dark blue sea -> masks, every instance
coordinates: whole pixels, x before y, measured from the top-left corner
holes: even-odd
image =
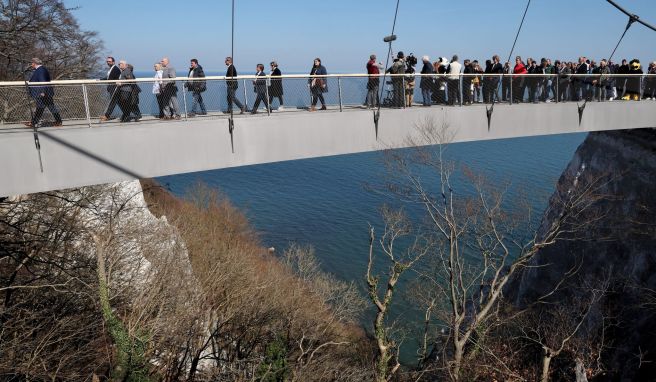
[[[291,243],[312,244],[325,269],[346,280],[361,280],[366,262],[369,223],[376,226],[380,223],[379,207],[389,201],[385,196],[369,191],[365,184],[380,184],[385,175],[381,152],[366,153],[291,161],[162,177],[157,179],[176,195],[183,196],[188,189],[199,181],[219,190],[247,215],[260,236],[263,245],[276,248],[279,253]],[[534,211],[543,212],[556,181],[586,134],[561,135],[451,144],[447,150],[448,157],[501,182],[510,183],[509,199],[520,192],[527,193]]]
[[[200,181],[222,192],[247,215],[255,229],[259,232],[262,244],[267,247],[274,247],[279,255],[292,243],[312,245],[325,270],[344,280],[355,282],[364,289],[364,278],[368,256],[368,230],[370,224],[380,230],[381,225],[380,208],[384,203],[395,203],[387,195],[371,191],[370,185],[381,185],[387,177],[381,152],[366,153],[291,161],[162,177],[157,180],[178,196],[184,197],[186,191]],[[585,138],[585,133],[450,144],[446,152],[447,158],[485,175],[508,189],[506,205],[509,209],[515,208],[514,199],[520,195],[527,198],[538,222],[554,189],[556,182],[577,148]],[[395,316],[405,315],[409,318],[417,316],[399,294],[397,299]],[[413,361],[412,335],[402,355],[402,360],[409,364]],[[467,187],[459,185],[456,177],[455,192],[467,193]],[[417,215],[418,208],[410,206],[409,213]],[[372,326],[365,317],[365,327]],[[405,273],[405,279],[413,276]]]

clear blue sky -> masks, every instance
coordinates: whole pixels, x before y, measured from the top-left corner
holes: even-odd
[[[278,1],[236,0],[235,62],[240,73],[251,73],[258,62],[266,64],[273,59],[278,61],[283,72],[308,72],[314,57],[320,57],[330,73],[362,72],[369,55],[373,53],[384,59],[387,49],[381,38],[390,33],[396,0],[341,0],[319,1],[283,0]],[[84,29],[97,31],[105,44],[105,54],[134,63],[136,71],[149,71],[154,62],[167,55],[178,70],[188,67],[189,59],[196,57],[207,71],[224,71],[223,58],[230,53],[231,1],[113,0],[109,1],[65,0],[69,7],[81,7],[73,12]],[[396,31],[398,38],[393,47],[394,51],[414,52],[417,57],[426,54],[433,59],[438,56],[485,59],[496,53],[506,60],[526,4],[526,0],[471,0],[467,1],[417,0],[401,0]],[[575,59],[580,54],[598,60],[609,55],[624,29],[628,18],[604,0],[533,0],[514,52],[523,56]],[[631,27],[614,58],[640,58],[646,68],[646,62],[656,60],[656,33],[636,23]],[[616,0],[619,4],[651,24],[656,24],[656,0]]]

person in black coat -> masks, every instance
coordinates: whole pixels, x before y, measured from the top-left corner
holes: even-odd
[[[626,89],[626,83],[629,77],[627,76],[617,76],[616,79],[616,86],[619,98],[621,98],[625,95]],[[627,60],[623,59],[620,66],[616,69],[616,74],[622,75],[629,74],[630,70]]]
[[[278,110],[281,111],[283,110],[283,92],[282,79],[272,77],[280,77],[282,74],[280,70],[276,61],[272,61],[270,64],[271,68],[271,74],[270,72],[271,79],[271,83],[268,90],[269,92],[269,105],[271,104],[274,98],[278,98],[279,102],[279,106]]]
[[[316,111],[316,106],[318,101],[320,101],[322,105],[320,110],[326,110],[325,100],[323,94],[328,91],[327,82],[327,78],[323,77],[317,78],[310,77],[308,80],[308,85],[310,88],[312,97],[310,111],[312,112]],[[321,64],[321,58],[315,58],[313,64],[310,74],[310,76],[323,76],[327,75],[327,71],[325,67]]]
[[[100,119],[103,121],[110,119],[113,111],[118,101],[119,95],[116,91],[116,86],[113,82],[107,85],[106,89],[110,97],[110,100],[108,105]],[[114,57],[108,56],[106,59],[106,64],[108,65],[109,69],[105,77],[100,78],[100,80],[118,80],[122,71],[119,68],[115,63]]]
[[[256,78],[253,82],[254,88],[254,92],[256,93],[256,97],[251,113],[256,114],[261,101],[263,101],[266,107],[268,112],[270,112],[270,106],[269,101],[266,95],[267,90],[266,79],[258,77],[265,77],[266,75],[264,72],[264,64],[257,64],[256,69]]]
[[[483,87],[483,99],[485,103],[490,103],[494,101],[497,92],[499,81],[504,70],[498,55],[493,55],[491,63],[489,67],[486,65],[485,73],[491,76],[484,76]]]
[[[120,93],[119,106],[121,108],[122,112],[121,122],[129,122],[131,119],[137,122],[141,119],[141,115],[139,107],[139,92],[141,91],[138,85],[133,82],[119,82],[118,91]],[[133,71],[133,66],[122,60],[118,63],[121,70],[121,74],[118,80],[134,80],[135,78]]]
[[[29,127],[37,126],[46,107],[49,109],[55,119],[54,126],[62,126],[62,120],[59,111],[55,105],[53,100],[54,90],[52,86],[48,85],[41,85],[37,86],[29,86],[31,97],[35,100],[36,106],[36,110],[30,122],[25,122],[24,124]],[[33,72],[30,78],[29,82],[50,82],[51,80],[48,70],[42,65],[42,61],[38,58],[33,58],[31,62],[31,66]]]
[[[232,79],[226,81],[227,91],[227,99],[228,109],[225,113],[231,113],[233,102],[240,110],[240,114],[244,114],[245,108],[240,101],[235,95],[236,91],[238,88],[238,80]],[[227,67],[226,77],[237,77],[237,72],[235,67],[233,63],[232,57],[226,57],[225,62]]]
[[[464,65],[463,74],[467,74],[466,76],[462,76],[462,90],[463,104],[467,105],[471,105],[472,101],[472,81],[474,77],[470,75],[474,73],[474,69],[469,59],[464,59]]]
[[[431,76],[422,76],[420,82],[420,86],[422,93],[423,102],[423,106],[431,106],[431,93],[433,89],[434,85],[434,78]],[[425,75],[434,74],[434,69],[429,57],[425,55],[422,59],[423,63],[421,74]]]
[[[193,101],[191,111],[187,116],[192,117],[197,114],[204,115],[208,114],[202,97],[202,92],[206,91],[206,80],[193,80],[185,82],[185,87],[192,93]],[[204,78],[205,76],[202,66],[200,66],[197,59],[194,58],[190,60],[190,67],[188,75],[189,78]],[[199,107],[201,111],[197,111]]]

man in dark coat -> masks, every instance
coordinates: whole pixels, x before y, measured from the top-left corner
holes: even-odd
[[[120,81],[118,87],[119,97],[119,107],[121,108],[122,112],[121,122],[128,122],[132,120],[139,122],[142,116],[139,107],[139,99],[140,87],[134,82],[130,81],[126,82]],[[133,71],[133,66],[125,61],[121,59],[119,66],[121,70],[121,74],[118,80],[134,80],[135,78]]]
[[[463,74],[469,74],[462,77],[462,90],[463,104],[467,105],[471,105],[472,101],[472,82],[473,76],[469,75],[474,74],[474,70],[470,60],[466,58],[463,63],[464,65]]]
[[[256,97],[251,113],[256,114],[261,101],[263,101],[266,107],[268,112],[270,112],[270,106],[269,101],[266,95],[267,89],[266,83],[266,79],[261,77],[265,77],[266,75],[264,72],[264,64],[257,64],[256,69],[256,74],[257,79],[253,80],[254,90]]]
[[[193,80],[185,82],[185,87],[192,93],[193,101],[191,111],[188,115],[188,117],[194,117],[196,114],[203,115],[207,114],[201,92],[206,91],[206,80]],[[190,67],[188,75],[189,78],[204,78],[205,76],[202,66],[200,66],[197,59],[193,58],[190,62]],[[197,111],[199,107],[201,111]]]
[[[37,126],[46,107],[48,108],[55,119],[54,126],[62,126],[62,120],[58,110],[53,101],[54,91],[53,87],[49,85],[39,85],[35,86],[30,86],[30,95],[35,100],[36,106],[36,110],[30,122],[25,122],[24,124],[29,127]],[[33,58],[31,62],[31,67],[33,71],[29,82],[50,82],[51,80],[48,70],[42,65],[42,61],[38,58]]]
[[[491,64],[488,71],[487,64],[485,72],[491,76],[485,76],[485,79],[483,83],[483,98],[485,103],[491,103],[494,99],[494,97],[497,93],[498,86],[500,78],[503,73],[503,67],[501,63],[498,55],[493,55]]]
[[[273,77],[281,77],[282,74],[280,70],[276,61],[272,61],[270,64],[271,68],[271,74],[270,72],[271,79],[271,83],[268,90],[269,92],[269,105],[271,104],[274,98],[278,98],[279,102],[279,106],[278,111],[283,111],[283,92],[282,79]]]
[[[241,102],[235,95],[236,91],[238,88],[238,80],[231,79],[226,81],[227,89],[227,97],[228,109],[226,113],[231,114],[233,102],[240,110],[240,114],[244,113],[245,109]],[[235,77],[238,75],[235,67],[233,63],[232,57],[226,57],[225,62],[227,67],[226,77],[230,78]]]
[[[112,83],[107,85],[106,89],[110,97],[110,101],[102,117],[100,117],[101,121],[105,121],[111,119],[111,115],[118,101],[119,95],[116,91],[116,85]],[[99,79],[101,80],[118,80],[122,71],[119,68],[115,63],[114,57],[108,56],[106,59],[106,64],[108,65],[109,69],[105,77]]]
[[[423,106],[430,106],[432,101],[431,100],[431,95],[432,89],[434,85],[434,78],[431,76],[422,76],[420,82],[420,86],[422,93],[423,102]],[[434,69],[429,56],[425,56],[421,58],[423,63],[421,74],[425,75],[434,74]]]
[[[618,98],[622,98],[626,92],[626,83],[629,77],[627,76],[617,76],[616,79],[616,87],[618,95]],[[620,66],[616,69],[616,74],[622,75],[629,74],[630,70],[629,65],[626,59],[623,59]]]

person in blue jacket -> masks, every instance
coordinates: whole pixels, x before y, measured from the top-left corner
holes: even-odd
[[[26,122],[25,125],[29,127],[37,126],[46,107],[49,109],[55,119],[54,126],[62,126],[62,120],[59,111],[53,102],[54,90],[51,85],[41,85],[29,86],[31,97],[35,100],[36,106],[36,110],[30,122]],[[51,81],[50,75],[48,71],[43,65],[42,61],[38,58],[33,58],[31,61],[31,67],[33,71],[29,82],[36,82],[43,83]]]

